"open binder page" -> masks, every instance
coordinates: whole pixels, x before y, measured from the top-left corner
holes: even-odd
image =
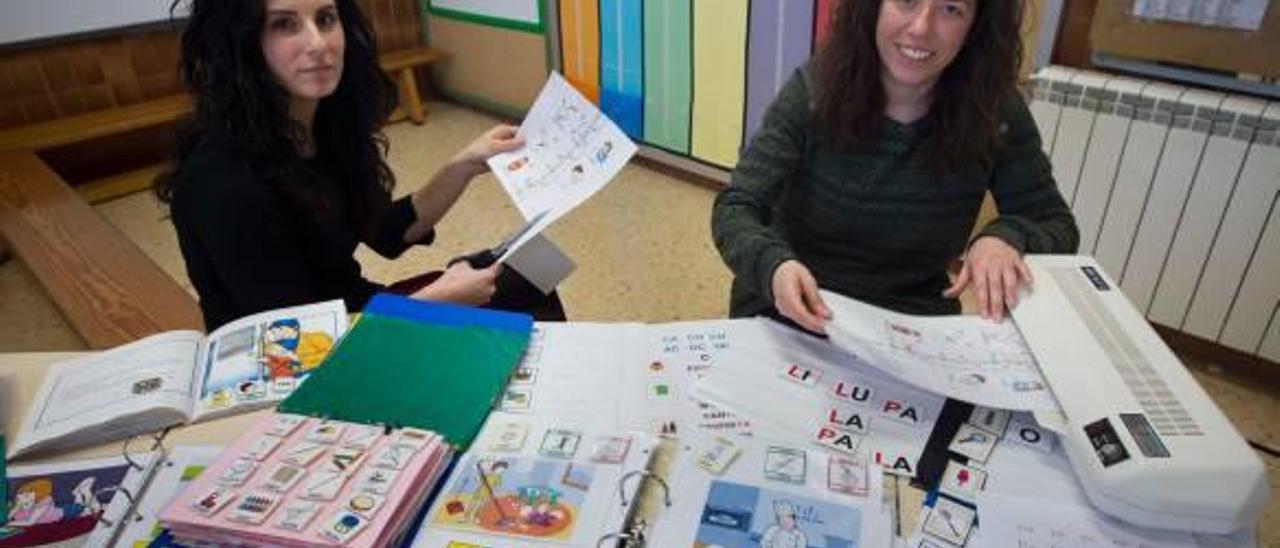
[[[727,546],[888,547],[891,541],[891,516],[882,505],[882,469],[861,460],[765,436],[719,436],[701,431],[682,436],[680,452],[666,480],[670,492],[672,505],[651,518],[646,535],[648,546]]]
[[[494,412],[469,452],[460,457],[424,522],[412,546],[436,548],[463,546],[558,546],[595,547],[600,537],[623,529],[631,508],[620,501],[619,486],[625,482],[627,495],[633,494],[641,478],[631,473],[647,469],[657,440],[643,433],[585,428],[556,419]]]
[[[628,323],[608,324],[550,322],[536,324],[530,338],[530,342],[497,406],[500,411],[533,417],[562,417],[576,421],[583,427],[614,429],[620,428],[624,370],[643,364],[646,349],[644,342],[645,325]]]
[[[682,429],[695,428],[728,433],[750,433],[751,425],[746,419],[694,396],[693,384],[718,363],[727,352],[743,341],[759,337],[761,333],[754,320],[712,320],[706,321],[679,322],[647,325],[647,352],[625,369],[623,419],[624,427],[677,436]]]
[[[821,291],[822,297],[832,311],[833,317],[827,328],[831,341],[863,362],[925,390],[984,406],[1020,410],[1057,410],[1058,406],[1025,341],[1012,321],[995,322],[971,315],[937,316],[919,316],[898,313],[863,303],[829,291]]]
[[[86,542],[99,524],[99,513],[121,501],[127,502],[141,493],[152,470],[152,461],[160,456],[157,451],[123,456],[46,464],[13,466],[9,471],[9,482],[12,499],[7,522],[0,527],[0,546],[33,546],[37,545],[94,546],[101,545]]]
[[[892,379],[878,370],[856,360],[827,342],[767,320],[757,320],[763,336],[743,340],[721,356],[719,365],[706,371],[694,387],[694,394],[746,417],[754,423],[768,426],[809,443],[880,463],[890,473],[913,477],[919,458],[945,400],[941,397]]]
[[[106,522],[100,521],[85,546],[112,546],[129,547],[149,545],[160,530],[157,519],[161,509],[173,499],[189,483],[214,461],[223,448],[219,446],[177,446],[155,459],[150,469],[151,476],[132,500],[125,497],[115,497],[103,513]]]

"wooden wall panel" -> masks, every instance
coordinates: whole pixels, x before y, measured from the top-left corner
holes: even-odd
[[[178,72],[179,57],[178,34],[165,24],[158,27],[6,50],[0,54],[0,129],[160,98],[183,92]],[[41,155],[64,179],[73,184],[155,164],[164,160],[172,143],[173,125],[165,125],[100,140],[42,151]],[[357,0],[378,35],[379,51],[392,51],[418,46],[421,42],[420,15],[416,0]]]
[[[0,128],[11,127],[154,99],[182,92],[178,71],[178,35],[166,23],[154,28],[128,31],[33,46],[12,48],[0,53]],[[421,43],[420,14],[416,0],[357,0],[378,34],[380,51],[390,51],[415,47]]]

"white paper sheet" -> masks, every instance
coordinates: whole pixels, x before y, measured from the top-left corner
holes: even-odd
[[[692,387],[707,371],[717,366],[732,349],[760,336],[761,332],[754,320],[711,320],[647,325],[647,358],[629,369],[625,378],[627,406],[622,420],[627,427],[662,433],[666,424],[668,434],[680,434],[668,428],[674,424],[679,429],[694,428],[724,433],[747,434],[753,432],[749,420],[726,409],[695,397]]]
[[[995,546],[1079,548],[1127,547],[1131,548],[1152,547],[1249,548],[1257,545],[1251,531],[1228,536],[1197,535],[1141,529],[1109,517],[1092,507],[1073,473],[1061,445],[1054,442],[1028,445],[1019,440],[1019,428],[1035,425],[1027,414],[1015,413],[1004,435],[982,468],[986,473],[986,483],[976,500],[977,516],[982,528],[975,528],[966,546],[976,547]],[[935,544],[915,542],[909,546],[948,546],[922,531],[927,510],[921,512],[913,531],[913,538],[927,540]],[[1051,433],[1041,431],[1043,435],[1053,438]]]
[[[488,165],[526,220],[547,212],[528,232],[511,246],[512,251],[520,248],[524,243],[606,186],[636,152],[636,146],[615,124],[557,73],[553,72],[517,132],[525,141],[525,146],[518,150],[493,156],[488,161]]]
[[[944,398],[896,381],[826,342],[768,320],[756,319],[760,335],[743,341],[721,356],[717,367],[708,370],[694,386],[694,395],[722,406],[750,419],[755,426],[771,428],[813,445],[818,428],[829,424],[832,410],[847,421],[855,416],[865,432],[859,433],[855,451],[884,466],[891,473],[913,477],[917,462],[943,404]],[[785,373],[794,366],[811,371],[809,385],[789,379]]]
[[[1219,26],[1245,30],[1256,31],[1260,29],[1271,0],[1134,0],[1132,14],[1138,17],[1187,23],[1205,26]]]
[[[994,322],[974,316],[916,316],[897,313],[876,307],[827,291],[820,291],[824,302],[832,309],[833,317],[826,328],[833,344],[903,381],[935,393],[989,407],[1023,410],[1057,410],[1058,406],[1029,349],[1012,321]]]
[[[1054,499],[1020,497],[994,493],[983,497],[979,508],[983,526],[983,539],[989,546],[1016,546],[1024,548],[1093,548],[1107,546],[1124,546],[1134,548],[1194,548],[1219,545],[1225,538],[1202,542],[1191,534],[1187,533],[1142,529],[1114,520],[1086,505]],[[1249,544],[1226,544],[1240,546]]]

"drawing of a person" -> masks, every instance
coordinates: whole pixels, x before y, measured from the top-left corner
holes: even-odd
[[[263,337],[264,344],[262,362],[267,369],[269,378],[293,377],[317,367],[333,345],[331,337],[322,331],[302,332],[298,319],[289,318],[274,321],[268,327]]]
[[[263,336],[263,355],[261,361],[267,369],[269,378],[292,376],[294,371],[301,366],[296,352],[300,337],[300,325],[297,319],[288,318],[274,321],[267,328]]]
[[[90,515],[98,513],[102,509],[101,504],[94,495],[94,487],[97,477],[89,476],[80,481],[72,491],[72,502],[62,506],[65,517],[72,518],[85,515]]]
[[[765,530],[760,541],[760,547],[765,548],[805,548],[807,544],[807,539],[804,533],[798,526],[796,519],[794,506],[786,500],[778,500],[773,503],[776,521]]]
[[[9,526],[27,526],[60,521],[63,517],[63,510],[58,508],[52,496],[53,484],[51,480],[42,478],[23,483],[15,492],[13,508],[9,511]]]

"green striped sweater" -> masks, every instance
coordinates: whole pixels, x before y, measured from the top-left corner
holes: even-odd
[[[905,125],[886,119],[878,141],[860,153],[833,152],[814,127],[808,67],[795,71],[768,110],[763,125],[741,156],[728,187],[717,196],[712,216],[712,232],[719,251],[734,274],[729,313],[736,317],[760,314],[772,309],[771,280],[775,268],[786,259],[797,259],[812,271],[821,287],[886,308],[917,314],[946,314],[959,312],[959,304],[940,295],[949,284],[946,266],[963,253],[986,191],[993,193],[1000,215],[981,230],[981,234],[998,236],[1023,252],[1071,253],[1077,249],[1079,236],[1072,214],[1057,189],[1035,125],[1023,100],[1012,101],[1007,111],[1004,138],[993,169],[939,175],[919,165],[914,156],[927,128],[925,121]]]

